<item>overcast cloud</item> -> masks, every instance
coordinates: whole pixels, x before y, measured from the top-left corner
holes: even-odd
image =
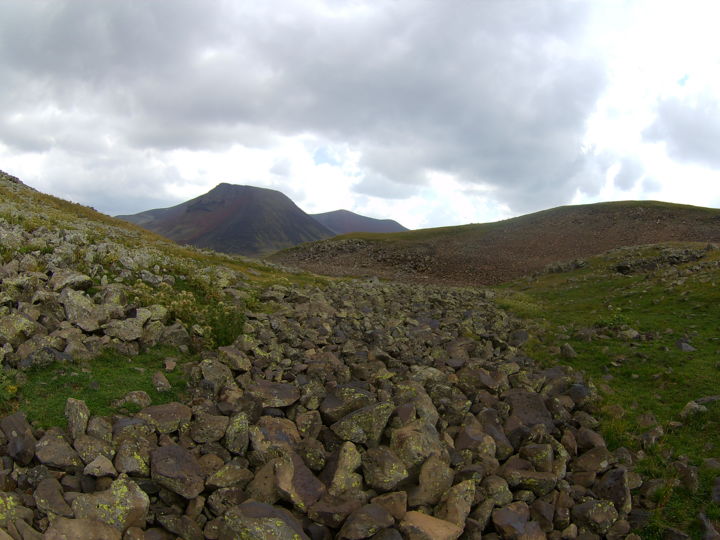
[[[688,184],[706,192],[697,204],[720,203],[716,142],[720,133],[720,107],[711,97],[718,81],[707,75],[706,63],[718,60],[715,46],[692,41],[715,34],[707,22],[712,3],[693,3],[684,19],[663,2],[608,2],[541,0],[477,0],[371,2],[360,0],[267,0],[263,2],[182,0],[125,1],[5,0],[0,8],[0,167],[39,189],[116,214],[167,206],[206,192],[219,182],[245,183],[282,190],[310,213],[343,207],[377,217],[393,217],[412,227],[492,220],[562,204],[618,198],[677,198],[686,203]],[[663,16],[673,23],[686,51],[666,44]],[[684,165],[693,166],[693,179],[688,180]],[[685,174],[684,191],[676,174]]]

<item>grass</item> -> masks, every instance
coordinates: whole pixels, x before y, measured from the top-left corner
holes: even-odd
[[[677,244],[614,251],[590,260],[585,268],[561,274],[548,274],[511,283],[498,289],[499,305],[527,321],[537,335],[528,343],[527,352],[544,364],[567,363],[585,372],[603,391],[602,433],[612,449],[623,446],[640,451],[639,436],[650,428],[638,425],[644,414],[653,414],[666,431],[658,445],[646,451],[646,457],[637,463],[638,470],[647,478],[675,479],[678,475],[671,462],[685,455],[691,464],[700,467],[701,490],[693,494],[681,486],[668,488],[661,494],[650,525],[642,533],[642,538],[662,538],[666,526],[678,527],[701,538],[696,516],[703,510],[711,519],[720,520],[720,507],[710,502],[711,483],[718,474],[703,465],[705,458],[720,457],[720,404],[708,404],[708,411],[677,426],[680,411],[691,400],[720,393],[720,268],[712,264],[720,260],[719,251],[709,252],[701,262],[710,264],[689,263],[625,276],[613,270],[615,265],[629,258],[652,259],[668,247],[680,248]],[[559,359],[557,348],[567,342],[579,353],[575,359]],[[623,339],[617,332],[628,329],[637,330],[646,337],[639,340]],[[585,341],[580,330],[591,328],[604,337]],[[696,351],[682,352],[677,344],[681,340],[690,342]],[[615,406],[620,406],[625,413],[620,417]]]
[[[71,397],[85,401],[93,415],[104,416],[120,412],[110,404],[121,398],[131,391],[140,390],[147,392],[155,405],[182,399],[186,388],[186,376],[182,367],[194,359],[171,348],[159,347],[131,358],[109,350],[90,362],[82,364],[55,364],[34,369],[26,373],[27,380],[18,392],[16,406],[27,414],[29,420],[44,428],[51,426],[66,426],[64,411],[66,400]],[[157,392],[152,383],[152,375],[157,371],[163,371],[173,388],[166,392]],[[177,360],[178,364],[172,372],[164,372],[163,359],[170,356]]]

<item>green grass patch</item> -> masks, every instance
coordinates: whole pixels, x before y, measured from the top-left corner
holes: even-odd
[[[720,253],[711,251],[700,261],[673,266],[668,265],[627,275],[615,271],[616,264],[629,260],[651,260],[669,247],[698,249],[703,246],[675,244],[616,250],[590,260],[585,268],[564,273],[548,274],[518,281],[498,288],[498,304],[527,321],[537,335],[527,344],[526,352],[543,364],[567,363],[584,372],[603,389],[603,411],[598,415],[603,433],[610,448],[625,447],[640,450],[639,436],[649,429],[639,423],[648,415],[654,415],[667,432],[657,446],[647,451],[647,456],[637,464],[637,470],[647,478],[675,479],[678,475],[671,463],[685,455],[691,464],[702,467],[704,458],[720,458],[720,404],[710,404],[707,411],[676,426],[680,412],[690,400],[720,394],[720,268],[716,266]],[[712,519],[720,519],[720,508],[711,502],[710,491],[713,479],[719,472],[701,468],[701,488],[696,494],[672,484],[659,495],[650,526],[640,534],[644,538],[661,538],[666,527],[677,527],[701,538],[696,516],[702,510]],[[568,342],[578,354],[577,358],[559,358],[558,347]],[[641,333],[640,339],[628,339],[619,334],[631,328]],[[688,352],[681,351],[678,342],[689,342],[696,350]],[[593,330],[596,336],[589,341],[582,335]],[[618,415],[612,407],[620,405],[625,413]]]
[[[110,350],[104,352],[94,360],[83,364],[55,364],[30,370],[25,375],[27,379],[18,392],[18,408],[26,413],[30,421],[44,428],[51,426],[66,426],[64,411],[66,400],[70,397],[85,401],[93,415],[109,415],[119,411],[110,405],[131,391],[141,390],[147,392],[154,404],[158,404],[181,400],[186,390],[186,377],[183,366],[194,359],[168,347],[159,347],[134,357],[127,357]],[[152,383],[152,376],[157,371],[163,371],[173,388],[166,392],[157,392]],[[172,372],[164,372],[163,360],[169,356],[177,359],[178,364]]]

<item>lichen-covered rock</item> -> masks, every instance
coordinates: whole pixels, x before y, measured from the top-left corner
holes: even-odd
[[[218,540],[235,540],[239,538],[250,540],[311,540],[304,532],[300,523],[286,510],[259,502],[247,502],[230,509],[224,514]]]
[[[81,494],[73,500],[72,507],[75,517],[100,521],[122,532],[133,526],[145,527],[149,505],[149,499],[147,494],[139,488],[135,482],[123,475],[113,482],[108,490],[90,494]]]
[[[365,444],[372,445],[377,444],[390,416],[395,408],[394,404],[387,402],[383,402],[358,409],[334,423],[330,427],[338,436],[344,440],[353,442],[357,444]]]
[[[192,416],[192,410],[186,405],[176,402],[169,403],[147,407],[138,413],[137,417],[145,420],[151,425],[160,433],[170,433],[178,430],[181,425],[189,424]]]

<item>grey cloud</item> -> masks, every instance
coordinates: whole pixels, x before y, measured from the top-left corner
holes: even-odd
[[[236,144],[270,148],[278,137],[308,132],[332,143],[346,143],[360,152],[364,178],[356,186],[356,192],[389,198],[408,197],[424,183],[429,169],[455,174],[462,183],[493,186],[498,197],[518,212],[566,202],[580,181],[588,191],[597,188],[596,180],[578,179],[586,157],[580,147],[586,121],[605,85],[604,64],[578,48],[592,3],[545,0],[530,2],[445,2],[401,0],[390,3],[340,3],[314,4],[285,0],[248,3],[155,0],[151,2],[5,1],[0,22],[0,76],[26,89],[25,93],[0,88],[1,110],[33,112],[52,106],[69,114],[81,109],[126,150],[221,149]],[[72,136],[47,140],[5,130],[7,112],[0,115],[0,141],[25,149],[70,148]],[[28,124],[27,134],[50,128],[40,120]],[[352,10],[344,17],[333,10]]]
[[[717,142],[720,138],[720,102],[716,97],[705,94],[690,101],[685,101],[678,98],[668,98],[659,103],[657,109],[657,116],[654,122],[643,134],[646,140],[664,142],[669,156],[680,161],[696,163],[713,168],[720,168],[720,155],[717,149]]]
[[[614,180],[615,186],[623,190],[629,190],[634,187],[637,182],[641,179],[644,173],[644,167],[639,160],[626,157],[620,161],[621,168]]]

